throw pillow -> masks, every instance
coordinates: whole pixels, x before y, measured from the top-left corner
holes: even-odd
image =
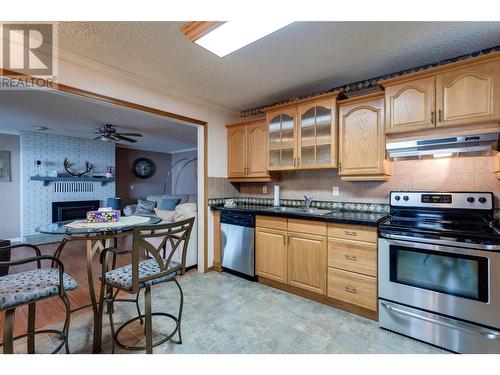
[[[173,211],[180,201],[180,199],[176,198],[163,198],[162,200],[161,198],[158,208],[162,210]]]
[[[170,210],[164,210],[157,208],[154,209],[156,216],[160,217],[162,219],[164,223],[170,223],[174,222],[175,211]]]
[[[134,214],[137,215],[154,215],[155,213],[154,209],[156,205],[156,202],[145,200],[139,199],[138,202],[136,210]]]

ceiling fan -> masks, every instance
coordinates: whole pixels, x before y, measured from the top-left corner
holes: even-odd
[[[97,131],[93,134],[100,134],[93,140],[100,140],[105,142],[109,142],[116,141],[114,142],[124,141],[133,143],[137,143],[137,140],[129,137],[142,137],[142,134],[138,133],[124,133],[118,132],[112,124],[103,124],[102,128],[96,128]]]

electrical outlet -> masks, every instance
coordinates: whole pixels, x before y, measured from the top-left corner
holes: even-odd
[[[333,186],[332,193],[333,196],[339,196],[339,187],[337,186]]]
[[[130,185],[130,190],[134,190],[134,185]]]
[[[263,194],[267,194],[268,193],[268,189],[267,185],[263,185],[262,192]]]

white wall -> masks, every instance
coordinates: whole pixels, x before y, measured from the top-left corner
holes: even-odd
[[[198,164],[197,160],[189,162],[191,160],[197,158],[197,150],[191,150],[193,151],[180,152],[171,154],[171,165],[174,166],[172,170],[171,189],[172,194],[197,194],[197,184]]]

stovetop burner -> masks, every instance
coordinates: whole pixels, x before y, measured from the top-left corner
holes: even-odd
[[[446,239],[450,241],[465,243],[477,243],[500,244],[500,229],[494,224],[493,193],[443,193],[421,192],[391,192],[391,216],[379,225],[381,233],[390,233],[403,236],[424,239]]]

